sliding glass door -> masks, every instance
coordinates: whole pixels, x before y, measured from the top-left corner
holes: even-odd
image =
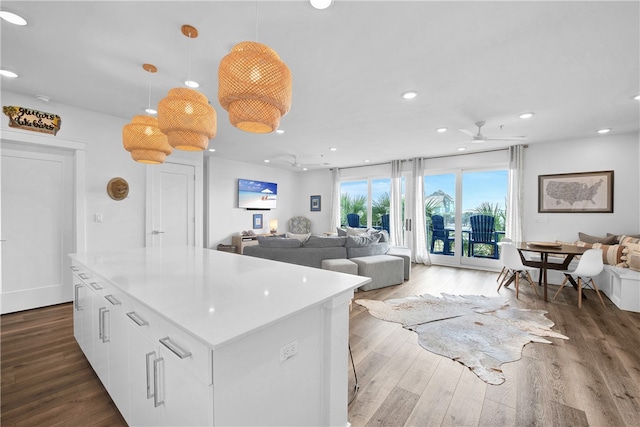
[[[499,265],[499,242],[504,236],[506,216],[506,204],[508,180],[508,171],[505,167],[481,170],[467,170],[459,169],[431,174],[425,171],[424,183],[425,193],[425,210],[427,221],[427,246],[433,263],[447,265],[465,265],[494,268]]]

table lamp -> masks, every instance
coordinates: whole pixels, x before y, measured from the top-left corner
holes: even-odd
[[[276,234],[277,232],[278,223],[277,219],[271,219],[269,223],[270,229],[271,234]]]

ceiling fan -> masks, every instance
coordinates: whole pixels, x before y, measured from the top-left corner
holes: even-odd
[[[302,168],[318,166],[328,166],[331,164],[327,162],[309,163],[301,163],[297,155],[289,155],[290,159],[292,160],[285,160],[285,162],[289,163],[292,167],[297,168]],[[321,160],[325,156],[321,155],[320,155]]]
[[[484,136],[481,132],[481,128],[485,125],[486,121],[478,121],[474,124],[479,128],[476,134],[472,133],[472,132],[465,129],[459,129],[459,130],[472,138],[471,141],[473,143],[483,143],[487,141],[518,141],[526,139],[526,136],[514,136],[506,138],[488,138]]]

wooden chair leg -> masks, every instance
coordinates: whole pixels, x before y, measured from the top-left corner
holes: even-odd
[[[527,279],[532,286],[536,295],[537,298],[539,298],[539,294],[538,294],[536,286],[531,277],[529,272],[527,271],[525,271]]]
[[[591,279],[591,283],[592,283],[595,290],[604,308],[606,308],[606,306],[602,297],[599,291],[594,279],[592,277]]]
[[[554,295],[553,299],[556,299],[557,296],[561,291],[565,285],[568,280],[568,276],[565,276],[565,278],[560,287]]]
[[[517,299],[519,299],[519,280],[520,272],[516,271],[514,271],[515,279],[516,298]]]
[[[499,282],[501,277],[505,272],[506,267],[504,266],[503,265],[502,269],[497,277],[496,281]]]
[[[581,309],[582,301],[582,280],[579,276],[578,279],[578,283],[577,281],[578,289],[578,308]]]

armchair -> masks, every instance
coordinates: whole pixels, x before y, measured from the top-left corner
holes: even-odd
[[[498,259],[499,255],[497,238],[497,234],[495,230],[495,220],[493,216],[489,215],[472,215],[470,218],[471,230],[469,234],[468,256],[473,257],[481,257],[485,255],[476,255],[476,244],[489,245],[492,249],[492,253],[489,257],[494,259]]]

